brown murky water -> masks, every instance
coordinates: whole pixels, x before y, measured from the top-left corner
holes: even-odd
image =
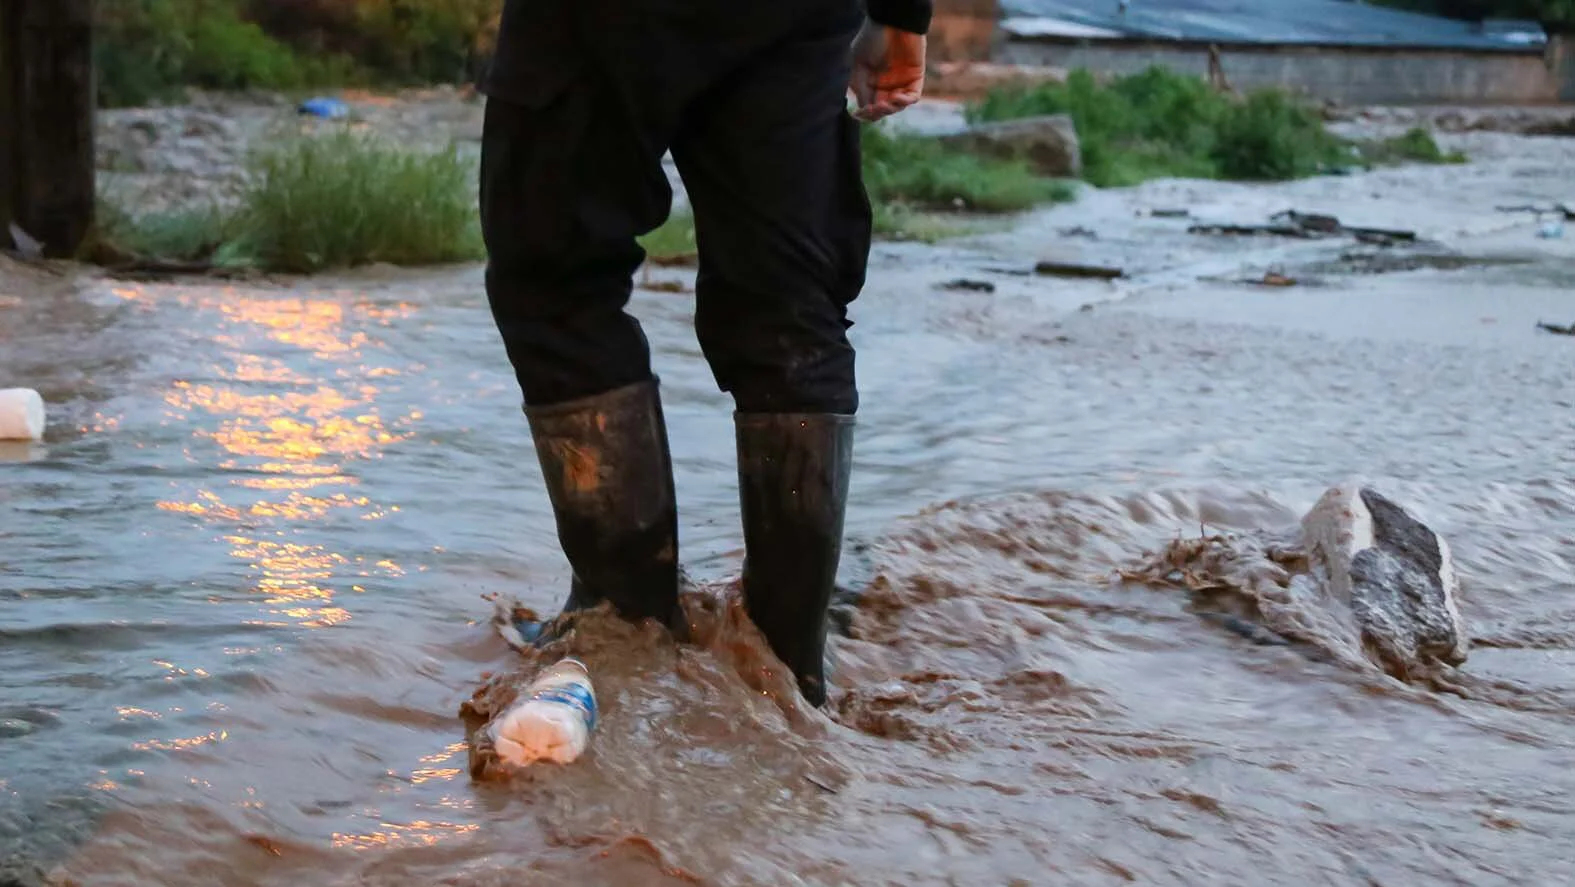
[[[685,564],[706,585],[693,602],[711,641],[689,649],[614,623],[595,625],[575,642],[592,663],[604,719],[587,758],[505,785],[472,782],[459,710],[487,673],[519,666],[486,626],[491,592],[551,610],[566,580],[516,395],[473,270],[260,288],[94,283],[75,293],[38,285],[0,308],[0,381],[37,386],[55,407],[45,447],[0,452],[0,660],[0,861],[26,882],[39,866],[79,884],[1119,884],[1555,884],[1575,879],[1575,419],[1575,348],[1530,323],[1568,299],[1562,264],[1398,273],[1320,291],[1137,291],[1121,304],[1076,311],[1099,287],[1006,278],[995,295],[935,291],[930,285],[990,261],[968,252],[889,248],[855,314],[865,400],[849,521],[848,581],[867,590],[835,652],[833,715],[783,711],[757,687],[758,655],[720,604],[739,560],[730,414],[693,345],[688,296],[641,294],[636,304],[657,348],[674,442]],[[1407,685],[1296,646],[1258,645],[1202,617],[1185,591],[1114,582],[1113,573],[1177,537],[1288,526],[1332,482],[1363,475],[1433,524],[1455,547],[1475,647],[1454,692]]]

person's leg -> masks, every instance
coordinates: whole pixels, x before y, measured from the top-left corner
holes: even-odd
[[[521,389],[528,421],[555,516],[560,543],[574,573],[566,611],[595,605],[607,599],[628,619],[655,618],[682,629],[677,599],[677,536],[672,474],[657,382],[651,371],[648,345],[638,322],[624,311],[643,254],[634,239],[663,221],[672,202],[655,136],[641,132],[599,83],[589,64],[575,70],[544,70],[542,80],[518,79],[528,86],[488,100],[482,146],[481,217],[489,257],[485,285],[489,303]]]
[[[858,124],[844,110],[851,40],[861,19],[859,9],[849,3],[845,18],[779,44],[727,78],[691,107],[672,149],[695,210],[699,256],[696,331],[719,386],[734,396],[740,492],[746,549],[743,585],[747,612],[813,704],[823,704],[826,615],[838,565],[858,397],[846,310],[863,285],[871,233],[871,212],[861,179]]]

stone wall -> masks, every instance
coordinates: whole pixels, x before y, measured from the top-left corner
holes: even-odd
[[[1474,52],[1413,49],[1382,49],[1229,45],[1218,47],[1225,80],[1236,90],[1275,86],[1317,98],[1351,104],[1498,103],[1541,103],[1575,99],[1575,54],[1566,43],[1551,53],[1538,48],[1522,52]],[[999,35],[991,52],[992,61],[1069,69],[1082,68],[1105,74],[1133,73],[1156,63],[1183,72],[1208,76],[1210,47],[1204,44],[1006,39]]]

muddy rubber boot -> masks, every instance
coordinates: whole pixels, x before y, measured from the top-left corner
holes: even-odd
[[[745,543],[743,593],[746,611],[778,657],[795,674],[801,692],[812,705],[822,706],[826,699],[824,658],[829,608],[840,558],[845,508],[851,470],[854,424],[853,415],[821,414],[736,414],[735,419],[741,506]]]
[[[588,398],[525,410],[554,514],[560,545],[574,573],[564,614],[610,602],[621,617],[636,622],[652,617],[668,627],[682,641],[688,625],[678,601],[677,533],[674,488],[667,434],[660,402],[659,381],[651,379]],[[543,644],[564,627],[558,618],[552,628],[519,626],[526,638]]]

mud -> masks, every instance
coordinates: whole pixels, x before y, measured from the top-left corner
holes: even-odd
[[[1532,221],[1491,207],[1553,199],[1575,158],[1567,141],[1473,133],[1450,138],[1477,162],[1273,186],[1161,181],[1029,215],[1009,229],[939,246],[882,245],[853,316],[863,393],[843,582],[861,593],[832,649],[832,705],[805,711],[737,613],[738,529],[731,412],[699,357],[686,298],[641,290],[632,306],[651,338],[673,440],[683,559],[702,642],[677,647],[659,630],[593,620],[563,643],[590,662],[604,714],[590,753],[574,766],[475,780],[462,708],[491,712],[530,667],[492,631],[488,594],[550,612],[568,585],[516,392],[482,296],[481,269],[170,286],[0,272],[0,379],[42,390],[54,417],[43,446],[0,460],[0,721],[0,781],[0,878],[80,884],[1266,884],[1563,883],[1575,876],[1575,647],[1571,547],[1575,544],[1574,349],[1533,322],[1568,314],[1572,241],[1537,239]],[[1240,594],[1124,581],[1119,576],[1178,540],[1253,539],[1295,525],[1332,482],[1362,476],[1451,544],[1471,653],[1438,681],[1402,681],[1375,663],[1236,629],[1267,625]],[[1335,259],[1350,243],[1203,238],[1147,210],[1182,206],[1203,219],[1261,219],[1290,206],[1373,227],[1407,227],[1461,255],[1518,255],[1517,264],[1331,276],[1327,287],[1260,288],[1211,282],[1265,267]],[[1302,567],[1262,545],[1260,555],[1203,561],[1240,589]],[[1123,267],[1119,281],[1061,280],[1023,274],[1042,259]],[[958,278],[992,283],[994,292],[937,289]]]

